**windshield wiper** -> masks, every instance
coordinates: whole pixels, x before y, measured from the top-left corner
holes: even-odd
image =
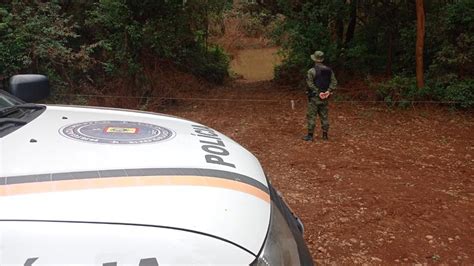
[[[0,118],[0,138],[20,127],[26,125],[28,122],[21,119],[11,118]]]
[[[11,133],[17,129],[27,124],[40,115],[46,108],[46,106],[39,105],[33,104],[22,104],[1,108],[0,109],[0,138],[1,138]],[[10,116],[12,114],[19,112],[17,114]],[[32,111],[26,111],[28,110],[34,110]]]
[[[15,105],[8,107],[7,107],[0,109],[0,118],[5,117],[20,110],[26,109],[39,110],[44,108],[43,106],[34,104],[27,103],[25,104]]]
[[[0,126],[7,124],[22,125],[28,124],[27,123],[27,121],[21,120],[22,119],[8,118],[0,118]]]

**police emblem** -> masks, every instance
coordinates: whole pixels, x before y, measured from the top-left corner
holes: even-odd
[[[139,122],[123,121],[90,121],[73,124],[63,127],[59,130],[60,134],[68,138],[75,140],[92,143],[113,144],[144,144],[160,142],[171,138],[175,136],[175,133],[171,130],[157,125]]]

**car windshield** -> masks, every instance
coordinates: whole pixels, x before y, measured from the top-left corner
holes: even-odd
[[[0,109],[7,108],[16,105],[23,104],[24,102],[17,98],[13,96],[2,90],[0,90]]]
[[[13,132],[17,129],[28,123],[40,115],[44,111],[46,107],[42,105],[26,103],[14,96],[0,89],[0,138],[1,138]]]

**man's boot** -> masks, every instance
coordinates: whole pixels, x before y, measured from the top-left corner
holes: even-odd
[[[308,133],[308,135],[304,136],[302,139],[305,141],[313,141],[313,133]]]
[[[328,132],[323,132],[322,139],[324,140],[328,140]]]

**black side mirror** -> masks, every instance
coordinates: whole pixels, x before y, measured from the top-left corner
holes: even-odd
[[[46,98],[50,95],[50,90],[49,81],[47,77],[43,75],[31,74],[26,74],[22,75],[16,75],[10,78],[9,86],[9,90],[11,94],[17,97],[26,102],[35,102]]]

